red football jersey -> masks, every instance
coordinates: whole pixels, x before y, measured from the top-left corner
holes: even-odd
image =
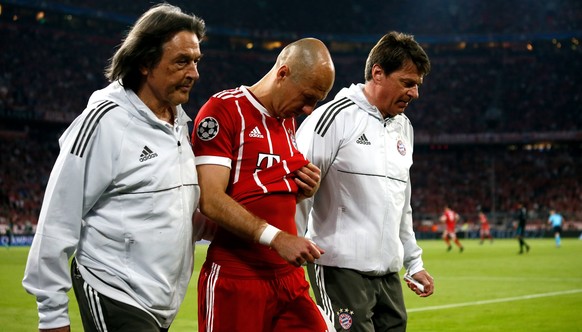
[[[223,91],[212,96],[206,104],[202,107],[195,120],[192,142],[197,165],[208,164],[222,165],[231,169],[227,193],[254,214],[266,220],[269,224],[292,234],[296,234],[295,218],[296,199],[298,188],[293,180],[294,171],[309,163],[296,148],[295,137],[296,122],[294,118],[280,119],[270,116],[267,111],[245,86],[239,88]],[[244,270],[253,265],[260,268],[265,263],[279,265],[283,268],[291,267],[277,254],[265,246],[249,243],[224,230],[219,228],[209,249],[208,256],[215,261],[237,265],[237,271]]]
[[[457,220],[457,213],[452,210],[449,209],[444,212],[443,215],[446,224],[446,228],[448,232],[454,232]]]
[[[489,230],[490,228],[490,226],[487,217],[483,214],[479,214],[480,223],[482,231],[483,230]]]

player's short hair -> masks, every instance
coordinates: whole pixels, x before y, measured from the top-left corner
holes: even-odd
[[[431,68],[429,58],[421,46],[417,43],[412,35],[393,31],[384,35],[371,50],[366,61],[365,70],[365,80],[369,82],[372,78],[372,69],[375,64],[379,65],[387,75],[401,68],[404,64],[406,60],[411,60],[415,65],[422,76],[428,75]]]
[[[186,14],[178,7],[162,3],[152,7],[141,16],[129,31],[123,42],[111,59],[105,71],[105,76],[110,82],[120,80],[122,85],[135,91],[139,88],[142,77],[140,71],[141,67],[151,68],[155,67],[161,59],[163,54],[163,45],[179,32],[188,31],[196,34],[200,41],[205,35],[206,29],[204,20],[192,14]]]

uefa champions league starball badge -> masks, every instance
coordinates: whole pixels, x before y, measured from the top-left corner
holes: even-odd
[[[397,142],[397,149],[400,154],[404,156],[405,154],[406,156],[406,147],[403,141],[399,139]]]
[[[219,130],[219,126],[218,122],[215,118],[211,117],[205,117],[199,124],[196,133],[199,138],[204,141],[208,141],[212,139],[217,135]]]
[[[347,309],[340,309],[337,313],[339,322],[342,329],[346,330],[350,329],[353,323],[353,319],[352,316],[354,312],[346,308]]]

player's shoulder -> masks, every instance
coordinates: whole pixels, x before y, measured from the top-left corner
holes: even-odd
[[[218,92],[212,95],[211,99],[215,99],[224,101],[233,100],[235,100],[244,97],[244,93],[241,88],[232,88],[234,89],[229,89]]]
[[[201,108],[196,117],[196,122],[203,118],[205,118],[209,116],[217,118],[226,117],[230,117],[231,110],[236,109],[235,102],[240,99],[244,97],[244,94],[240,88],[235,88],[218,92],[211,96],[208,100]],[[246,105],[245,102],[241,104]]]

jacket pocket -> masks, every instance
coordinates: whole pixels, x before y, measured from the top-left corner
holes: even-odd
[[[126,267],[126,271],[130,280],[134,279],[133,278],[132,274],[133,268],[133,261],[132,256],[133,248],[135,241],[132,234],[128,233],[124,234],[124,248],[125,252],[124,261]]]

